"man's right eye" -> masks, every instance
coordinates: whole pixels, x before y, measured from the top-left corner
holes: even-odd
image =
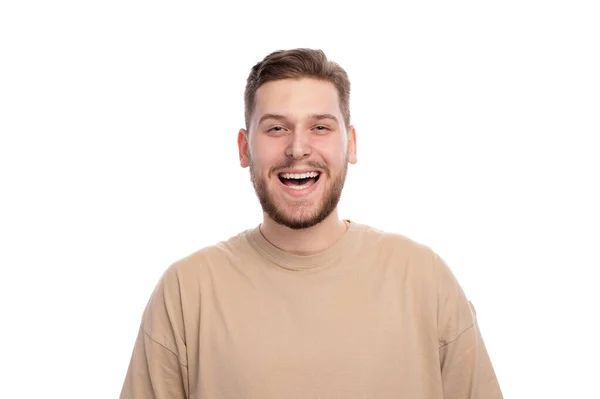
[[[267,130],[270,132],[279,132],[283,131],[283,127],[279,126],[274,126],[276,127],[273,127]]]

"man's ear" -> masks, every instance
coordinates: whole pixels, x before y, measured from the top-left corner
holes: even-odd
[[[249,148],[248,138],[249,136],[246,130],[242,128],[239,130],[237,142],[238,142],[239,158],[241,168],[245,168],[249,166],[249,158],[248,154]]]
[[[357,152],[356,131],[354,127],[355,126],[350,125],[348,129],[348,162],[352,164],[358,163],[357,162]]]

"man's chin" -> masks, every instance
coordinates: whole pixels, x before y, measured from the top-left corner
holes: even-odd
[[[294,230],[300,230],[310,228],[322,222],[322,220],[316,219],[293,220],[285,220],[278,222],[279,224]]]
[[[302,230],[310,228],[319,224],[319,222],[309,221],[311,220],[303,221],[297,221],[281,220],[279,221],[275,220],[276,223],[281,226],[286,227],[290,229],[298,231],[298,230]]]
[[[304,229],[312,227],[320,223],[328,216],[318,212],[307,212],[300,215],[296,212],[287,212],[280,209],[275,210],[271,209],[267,211],[267,215],[277,224],[296,230]]]

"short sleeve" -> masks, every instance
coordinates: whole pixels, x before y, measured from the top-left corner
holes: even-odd
[[[140,328],[120,397],[122,399],[179,399],[187,398],[188,387],[187,382],[187,367],[181,363],[176,353],[161,345]]]
[[[187,362],[185,341],[183,333],[184,329],[179,280],[176,269],[172,267],[165,272],[152,294],[144,312],[120,398],[125,399],[151,398],[160,399],[182,399],[187,397],[189,391],[187,373]]]
[[[436,268],[438,288],[438,330],[440,369],[442,378],[444,399],[502,399],[503,396],[478,325],[474,306],[467,298],[462,288],[449,268],[441,258],[436,255]]]

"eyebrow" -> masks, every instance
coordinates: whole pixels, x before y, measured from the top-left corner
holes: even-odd
[[[326,113],[327,114],[314,114],[310,116],[310,119],[322,120],[327,119],[331,120],[339,124],[338,118],[334,116],[334,115]]]
[[[258,122],[259,125],[263,122],[268,119],[272,119],[280,121],[288,121],[288,120],[284,115],[267,113],[262,116],[261,117]]]
[[[263,122],[268,119],[272,119],[280,121],[290,121],[284,115],[278,114],[267,113],[267,114],[262,115],[258,122],[259,126]],[[339,124],[338,118],[331,114],[326,113],[324,114],[313,114],[309,116],[309,119],[320,120],[328,119],[333,121]]]

